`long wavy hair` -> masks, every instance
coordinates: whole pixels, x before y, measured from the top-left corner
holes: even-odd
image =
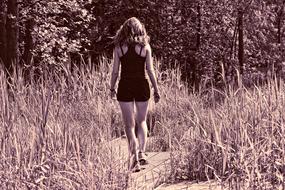
[[[132,43],[138,43],[144,46],[149,43],[149,39],[150,39],[146,32],[145,26],[135,17],[130,17],[132,18],[127,19],[119,29],[114,37],[114,44],[117,45],[121,45],[125,44],[128,45]]]

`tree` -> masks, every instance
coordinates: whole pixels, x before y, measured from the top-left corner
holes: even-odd
[[[6,62],[6,68],[10,73],[12,70],[13,66],[11,65],[16,64],[17,64],[19,59],[18,56],[18,37],[19,33],[18,28],[18,1],[16,0],[8,0],[7,3],[7,8],[6,27],[6,34],[7,44],[6,53],[7,57]]]
[[[277,18],[278,37],[277,39],[278,43],[282,44],[281,43],[282,39],[282,27],[283,19],[285,4],[285,0],[283,0],[283,1],[280,7],[277,12],[278,17]]]
[[[243,36],[244,31],[242,30],[244,30],[243,23],[243,14],[244,14],[242,10],[238,10],[238,52],[239,68],[241,76],[243,74],[244,58],[244,34]]]
[[[0,3],[0,59],[2,62],[6,62],[6,31],[5,27],[6,23],[6,4],[4,0],[1,0]]]
[[[19,43],[23,45],[21,54],[20,61],[24,62],[25,65],[31,65],[33,55],[34,47],[34,29],[36,14],[39,14],[39,12],[36,12],[35,9],[37,2],[28,0],[23,0],[20,9],[19,19],[19,23],[22,29],[24,30],[20,30],[20,36]]]
[[[151,38],[151,44],[155,56],[162,59],[164,67],[174,67],[178,65],[182,67],[182,76],[193,85],[197,85],[201,81],[209,81],[213,84],[218,85],[223,82],[220,74],[224,67],[227,80],[234,79],[235,68],[239,68],[244,77],[249,79],[253,76],[266,76],[267,70],[278,71],[284,60],[284,24],[285,0],[251,0],[233,1],[223,0],[218,1],[206,0],[183,0],[179,1],[171,0],[142,0],[138,1],[132,0],[92,0],[88,1],[78,0],[53,0],[49,1],[29,0],[22,0],[17,4],[18,0],[1,0],[0,5],[0,57],[8,68],[14,62],[22,61],[29,66],[33,56],[37,66],[57,67],[68,62],[85,62],[88,57],[89,62],[97,63],[98,57],[103,54],[110,57],[113,49],[112,37],[115,35],[116,31],[125,20],[133,16],[137,17],[144,23]],[[18,5],[20,10],[18,16]],[[277,70],[275,66],[280,66]]]

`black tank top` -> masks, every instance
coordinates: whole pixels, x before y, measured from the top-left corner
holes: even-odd
[[[124,55],[123,52],[121,45],[120,47],[122,52],[122,56],[120,57],[121,65],[121,77],[122,79],[133,78],[146,78],[145,71],[145,65],[146,57],[142,57],[141,55],[142,47],[141,45],[140,54],[137,54],[136,50],[135,52],[136,43],[131,43],[133,44],[128,45],[128,49],[126,53]]]

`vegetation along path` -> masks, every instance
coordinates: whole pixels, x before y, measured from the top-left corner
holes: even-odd
[[[139,172],[133,173],[129,176],[131,177],[129,181],[128,189],[149,190],[147,189],[164,190],[183,190],[181,189],[188,190],[205,190],[209,189],[214,190],[220,190],[221,188],[214,182],[202,182],[200,183],[187,181],[182,182],[173,184],[168,184],[167,180],[170,174],[170,151],[165,152],[147,152],[149,164],[142,166],[142,170]],[[113,152],[115,158],[117,158],[116,163],[123,164],[127,169],[128,163],[128,147],[126,138],[122,137],[123,138],[118,138],[110,142],[111,147],[115,150]],[[149,140],[151,141],[151,137]]]

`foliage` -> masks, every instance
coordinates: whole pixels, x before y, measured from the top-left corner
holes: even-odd
[[[103,62],[98,72],[91,71],[90,66],[83,71],[78,68],[71,70],[67,63],[64,67],[65,74],[54,72],[44,75],[37,79],[33,79],[27,86],[24,81],[23,70],[19,69],[17,75],[10,81],[14,85],[8,85],[5,74],[4,69],[0,67],[0,91],[1,95],[0,138],[1,149],[0,154],[0,189],[83,189],[125,189],[128,182],[128,171],[124,164],[114,163],[114,151],[108,142],[117,135],[115,129],[123,129],[118,106],[111,101],[107,101],[109,97],[107,83],[110,79],[108,62]],[[122,157],[116,155],[116,161],[123,163]],[[34,69],[30,69],[29,74],[34,76]]]
[[[0,175],[1,189],[7,189],[11,188],[24,189],[38,188],[45,189],[68,189],[75,188],[96,189],[126,189],[129,175],[123,163],[125,158],[118,158],[120,164],[114,164],[115,151],[105,142],[110,140],[123,129],[123,125],[118,105],[109,98],[108,83],[110,79],[111,64],[109,59],[102,58],[97,72],[92,70],[90,65],[83,69],[77,68],[71,70],[67,63],[64,67],[65,73],[52,72],[26,85],[23,80],[21,69],[13,82],[12,88],[8,88],[3,68],[0,73],[0,96],[2,112],[0,119],[0,137],[1,149],[0,160],[1,170]],[[160,103],[156,106],[151,99],[148,118],[148,122],[153,134],[158,134],[148,144],[148,151],[171,150],[171,180],[204,180],[215,179],[231,189],[275,189],[283,183],[284,153],[284,131],[283,127],[284,115],[284,81],[272,79],[262,86],[249,89],[242,84],[238,87],[227,84],[226,91],[220,91],[214,88],[209,89],[202,85],[199,91],[191,92],[185,83],[181,79],[182,74],[180,69],[171,69],[161,70],[161,61],[156,61],[159,70],[158,75],[161,97]],[[32,69],[29,74],[34,74]]]
[[[31,61],[39,65],[54,65],[63,64],[69,61],[76,62],[92,62],[96,64],[100,55],[104,54],[110,57],[113,49],[112,38],[121,24],[129,17],[136,16],[144,23],[151,38],[151,44],[156,56],[163,59],[165,68],[180,65],[183,69],[183,78],[187,79],[191,84],[198,84],[206,80],[217,86],[222,85],[222,80],[219,76],[223,69],[227,81],[236,81],[235,69],[244,70],[242,77],[248,82],[264,80],[268,75],[276,74],[282,77],[282,70],[284,62],[284,26],[285,4],[283,0],[267,1],[250,0],[236,1],[223,0],[219,1],[201,0],[190,1],[184,0],[180,1],[166,0],[168,1],[148,0],[135,1],[131,0],[126,1],[118,0],[92,0],[88,1],[74,0],[31,1],[23,0],[19,5],[19,23],[20,27],[19,44],[20,60],[24,60],[28,66]],[[242,48],[244,64],[240,69],[238,55],[240,43],[244,43]],[[238,12],[242,13],[244,25],[238,26]],[[238,37],[238,31],[240,26],[243,31],[242,42]],[[26,59],[27,52],[33,53],[33,60]],[[33,42],[28,42],[29,35]],[[5,42],[2,36],[2,46]],[[5,22],[1,23],[2,30]],[[2,6],[9,1],[1,3]],[[32,25],[27,23],[31,20]],[[5,21],[4,17],[0,19]]]
[[[35,46],[33,50],[35,57],[39,57],[41,62],[44,64],[51,64],[66,63],[71,56],[70,54],[88,53],[86,48],[90,46],[91,38],[90,26],[94,21],[94,19],[84,7],[86,3],[74,0],[60,1],[55,0],[46,2],[42,1],[28,2],[22,8],[22,18],[23,24],[25,20],[32,19],[34,23],[33,32],[33,38]]]

